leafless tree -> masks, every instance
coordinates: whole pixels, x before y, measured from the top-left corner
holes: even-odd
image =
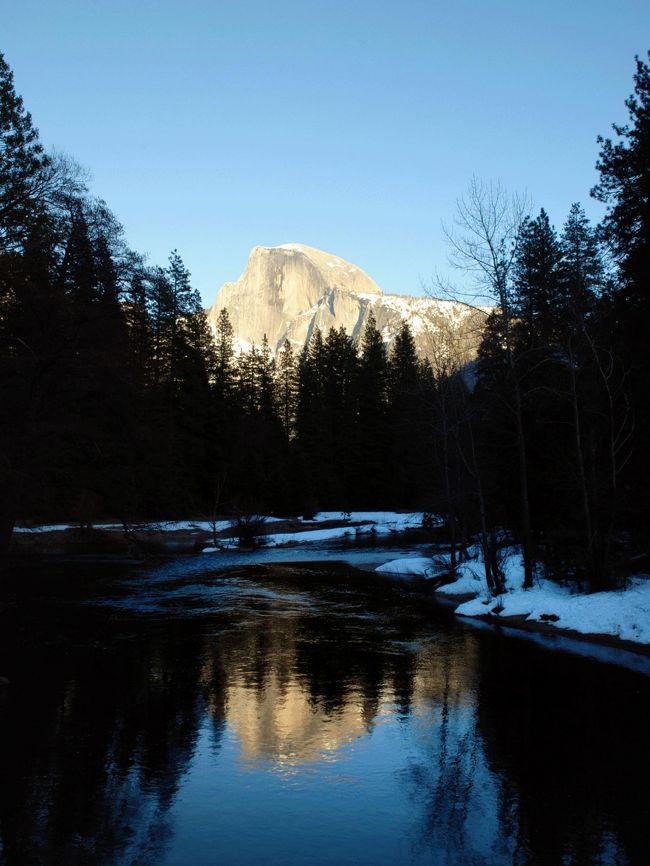
[[[449,260],[452,267],[468,276],[470,284],[468,292],[459,293],[472,298],[473,305],[491,303],[496,305],[495,314],[500,317],[500,331],[503,336],[503,347],[512,388],[512,405],[508,407],[514,416],[519,473],[523,552],[525,577],[524,586],[529,589],[533,584],[533,558],[531,522],[529,501],[526,441],[524,433],[522,387],[515,360],[513,332],[514,319],[511,304],[510,279],[517,254],[521,226],[530,211],[531,204],[528,195],[510,194],[498,183],[481,181],[474,175],[469,185],[467,192],[457,199],[455,217],[451,226],[442,225],[450,249]],[[449,284],[438,280],[437,285],[449,292]]]

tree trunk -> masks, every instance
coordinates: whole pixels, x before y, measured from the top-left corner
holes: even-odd
[[[10,545],[16,518],[15,509],[15,500],[13,494],[13,487],[12,480],[9,474],[4,474],[2,481],[2,489],[0,492],[0,559],[5,555]]]
[[[573,354],[569,348],[569,358],[572,404],[574,423],[574,434],[583,514],[585,545],[587,565],[589,571],[588,580],[593,585],[594,581],[598,582],[599,578],[597,572],[598,568],[595,557],[593,527],[583,451],[576,375]]]
[[[523,423],[523,410],[519,383],[514,370],[514,364],[511,364],[515,378],[515,400],[518,456],[520,479],[520,505],[522,512],[522,541],[524,565],[524,589],[529,589],[533,587],[533,562],[532,537],[529,502],[526,447]]]

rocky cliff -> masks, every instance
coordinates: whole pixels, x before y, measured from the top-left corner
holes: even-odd
[[[390,346],[404,319],[410,325],[420,354],[432,358],[452,353],[464,363],[474,356],[484,316],[461,304],[451,301],[383,294],[373,280],[360,268],[336,256],[304,245],[287,244],[276,247],[255,247],[250,254],[245,270],[235,282],[224,284],[219,291],[214,305],[209,311],[209,321],[214,325],[221,309],[227,309],[239,347],[244,348],[260,344],[265,333],[273,350],[279,350],[287,338],[296,347],[301,349],[315,328],[320,328],[325,337],[330,328],[343,326],[355,341],[359,339],[371,310],[386,344]]]

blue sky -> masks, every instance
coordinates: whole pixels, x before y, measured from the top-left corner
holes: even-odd
[[[436,269],[445,270],[446,254],[440,221],[452,219],[455,200],[474,174],[529,193],[559,227],[573,201],[581,200],[594,220],[603,212],[587,195],[596,180],[597,136],[628,117],[623,102],[633,89],[634,56],[650,48],[650,3],[633,0],[572,0],[468,2],[356,0],[227,0],[67,0],[0,0],[0,45],[45,144],[71,154],[93,173],[92,191],[104,198],[124,225],[131,245],[161,265],[176,246],[208,305],[222,282],[239,276],[251,247],[300,241],[335,253],[365,268],[384,291],[418,294]]]

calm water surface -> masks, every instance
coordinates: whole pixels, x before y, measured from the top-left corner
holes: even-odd
[[[219,571],[209,557],[184,558],[153,570],[111,579],[52,579],[12,591],[0,615],[0,673],[12,681],[0,690],[0,864],[18,864],[147,864],[182,866],[219,864],[512,864],[650,864],[650,678],[623,668],[548,650],[519,639],[473,629],[438,610],[423,592],[325,563],[248,565],[233,555]]]

